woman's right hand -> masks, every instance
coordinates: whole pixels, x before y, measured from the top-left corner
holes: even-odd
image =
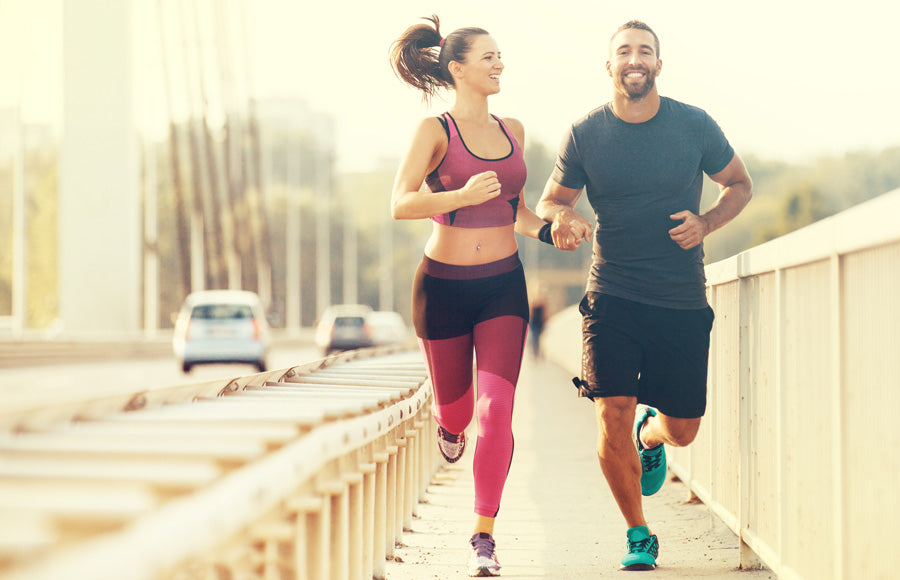
[[[500,195],[501,189],[500,183],[494,171],[488,171],[471,176],[468,180],[464,187],[459,190],[461,203],[461,206],[471,206],[480,204]]]

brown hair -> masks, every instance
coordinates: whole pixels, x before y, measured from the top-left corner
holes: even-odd
[[[489,34],[485,29],[470,27],[461,28],[454,31],[445,38],[441,36],[439,19],[437,15],[422,18],[430,23],[413,24],[391,45],[390,61],[396,75],[404,82],[423,92],[423,99],[427,101],[436,94],[439,89],[454,87],[454,81],[447,67],[451,61],[464,62],[472,43],[472,37]]]
[[[659,40],[655,32],[650,27],[650,26],[643,22],[638,20],[631,20],[620,26],[615,32],[610,39],[610,54],[613,50],[612,43],[616,35],[624,30],[631,29],[642,30],[648,32],[653,36],[655,45],[656,59],[660,58],[660,45]]]

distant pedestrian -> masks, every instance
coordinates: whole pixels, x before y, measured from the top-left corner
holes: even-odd
[[[560,149],[555,169],[537,206],[538,215],[553,220],[552,236],[558,248],[574,249],[591,237],[592,225],[572,208],[584,188],[598,221],[587,291],[579,307],[583,317],[583,370],[577,382],[582,394],[595,400],[599,431],[598,454],[602,470],[627,524],[627,553],[621,562],[626,569],[652,569],[660,546],[645,520],[641,497],[659,491],[666,474],[665,444],[682,447],[694,441],[705,410],[709,338],[714,315],[706,300],[702,239],[737,216],[753,196],[751,180],[744,165],[712,118],[705,111],[659,95],[654,81],[662,68],[657,35],[646,24],[633,20],[620,27],[611,38],[607,68],[615,89],[613,99],[573,124]],[[701,216],[699,208],[704,172],[721,187],[717,202]]]
[[[454,103],[446,113],[422,120],[397,174],[392,195],[392,216],[396,219],[432,219],[433,228],[415,277],[413,292],[414,325],[432,385],[440,451],[449,463],[459,460],[466,445],[465,429],[477,413],[478,438],[474,454],[475,504],[476,521],[470,543],[472,550],[467,572],[475,577],[499,575],[493,530],[513,452],[512,416],[514,395],[522,361],[529,311],[524,272],[519,258],[515,233],[548,241],[550,226],[526,207],[522,193],[526,178],[523,125],[517,120],[489,114],[488,97],[499,92],[503,65],[497,42],[482,28],[461,28],[442,38],[437,15],[407,29],[392,45],[391,58],[396,75],[429,98],[442,89],[455,89]],[[477,366],[477,401],[473,386],[473,352]]]
[[[533,357],[540,360],[541,354],[540,343],[546,320],[546,304],[543,296],[540,290],[536,290],[536,295],[532,302],[530,315],[529,330],[529,335]]]

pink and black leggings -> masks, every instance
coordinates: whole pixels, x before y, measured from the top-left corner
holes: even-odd
[[[463,432],[470,423],[474,411],[477,415],[478,433],[474,457],[475,513],[489,517],[496,517],[513,452],[512,417],[514,396],[523,354],[529,315],[528,300],[523,267],[516,253],[496,262],[471,266],[449,265],[424,257],[417,270],[413,288],[413,319],[419,343],[426,361],[434,395],[434,414],[438,424],[454,435]],[[473,351],[476,363],[477,401],[473,383]]]

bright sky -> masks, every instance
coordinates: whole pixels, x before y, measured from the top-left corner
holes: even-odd
[[[303,97],[312,109],[335,116],[340,168],[363,171],[380,159],[400,158],[419,118],[448,109],[453,94],[426,107],[415,92],[398,81],[388,65],[388,45],[419,17],[435,13],[441,17],[445,35],[457,27],[473,25],[488,29],[500,45],[505,65],[500,94],[491,98],[491,112],[520,119],[525,124],[527,138],[555,149],[569,123],[611,98],[611,82],[605,70],[609,38],[617,26],[633,17],[646,21],[660,36],[663,69],[658,81],[660,93],[706,109],[716,119],[740,154],[799,162],[823,155],[900,145],[900,78],[895,69],[899,9],[891,1],[856,0],[828,10],[821,3],[766,0],[747,2],[646,0],[640,3],[573,0],[527,3],[513,0],[391,1],[199,0],[201,7],[215,1],[246,13],[250,90],[258,97]],[[0,0],[0,107],[14,105],[21,92],[26,119],[58,123],[61,88],[61,0]],[[154,86],[159,64],[156,0],[134,0],[137,74],[140,83],[136,103],[138,123],[149,126],[165,117],[161,88]]]

